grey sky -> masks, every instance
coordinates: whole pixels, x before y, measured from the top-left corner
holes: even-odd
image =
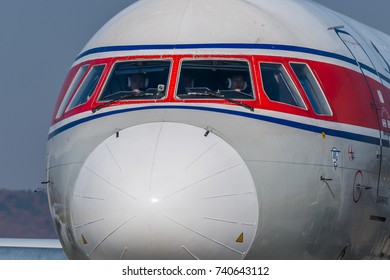
[[[25,189],[41,187],[39,182],[45,179],[45,154],[47,135],[54,104],[63,81],[70,66],[79,52],[94,33],[110,18],[134,1],[128,0],[38,0],[31,1],[23,0],[1,0],[0,5],[0,94],[1,98],[0,107],[0,188],[17,189]],[[390,35],[390,21],[388,16],[390,9],[390,0],[317,0],[317,2],[376,28]]]

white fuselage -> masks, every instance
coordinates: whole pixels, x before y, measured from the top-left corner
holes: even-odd
[[[390,194],[389,132],[390,128],[390,74],[386,72],[390,39],[311,2],[251,0],[207,1],[146,0],[136,2],[104,26],[87,45],[74,63],[56,108],[48,142],[48,191],[51,211],[59,237],[68,256],[75,259],[283,259],[390,258],[389,198]],[[236,99],[253,107],[253,111],[229,101],[204,97],[180,99],[178,85],[186,61],[247,62],[253,95],[251,99]],[[100,96],[114,74],[113,68],[126,61],[139,63],[161,61],[169,63],[168,82],[163,86],[164,98],[119,101],[104,105]],[[283,65],[302,101],[301,108],[275,100],[267,92],[262,66]],[[79,68],[91,69],[97,65],[105,65],[95,89],[85,102],[70,108],[74,98],[69,90]],[[329,113],[318,114],[292,66],[307,64],[323,89]],[[352,34],[366,52],[366,57],[352,50],[352,55],[339,33]],[[343,101],[349,95],[362,95],[348,104]],[[65,103],[63,115],[58,113],[61,103]],[[374,104],[380,113],[376,113],[369,102]],[[364,121],[362,114],[375,121]],[[369,42],[377,46],[377,54]],[[101,110],[91,110],[102,104]],[[155,66],[154,72],[162,70]]]

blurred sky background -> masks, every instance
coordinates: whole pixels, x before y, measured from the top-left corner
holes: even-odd
[[[0,0],[0,162],[0,188],[19,190],[41,188],[40,182],[45,180],[46,156],[46,144],[48,131],[54,105],[62,83],[69,69],[75,58],[87,42],[101,26],[117,13],[135,1],[128,0]],[[347,15],[355,19],[380,30],[390,35],[390,0],[316,0],[316,2]]]

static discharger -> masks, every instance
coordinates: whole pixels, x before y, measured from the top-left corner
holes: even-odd
[[[244,241],[244,235],[242,232],[236,240],[237,243],[243,243]]]

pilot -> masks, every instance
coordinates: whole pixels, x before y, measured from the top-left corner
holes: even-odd
[[[242,75],[238,74],[237,75],[233,75],[232,77],[228,79],[228,88],[235,91],[240,92],[244,90],[245,90],[246,84],[246,83]]]
[[[178,88],[179,88],[178,94],[180,95],[188,93],[191,89],[192,88],[194,88],[194,80],[191,76],[185,75],[184,76],[180,78],[179,84]]]
[[[140,73],[135,73],[137,74],[132,74],[132,75],[128,77],[128,87],[132,90],[130,91],[139,92],[144,91],[146,87],[147,79],[144,74]]]

